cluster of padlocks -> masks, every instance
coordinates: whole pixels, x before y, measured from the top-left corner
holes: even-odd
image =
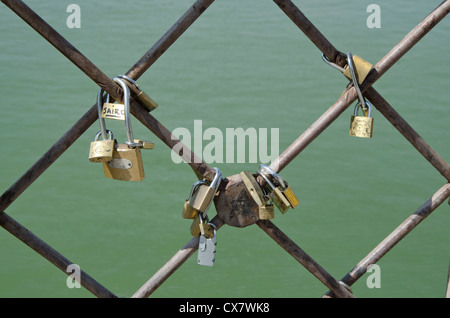
[[[113,179],[127,181],[139,181],[144,180],[145,176],[141,153],[140,149],[154,149],[153,143],[137,139],[134,139],[130,118],[130,86],[134,86],[139,92],[132,97],[137,99],[150,111],[158,106],[150,97],[140,90],[138,84],[132,79],[124,75],[120,75],[112,79],[120,85],[123,91],[123,104],[117,103],[110,103],[110,99],[109,94],[104,95],[104,90],[100,88],[97,95],[97,106],[100,125],[100,130],[96,135],[90,146],[89,159],[92,162],[102,162],[104,171],[106,177]],[[118,143],[114,138],[113,131],[106,129],[105,119],[111,119],[124,121],[126,130],[127,140],[122,144]]]
[[[199,237],[199,243],[197,263],[201,265],[213,266],[215,259],[216,247],[217,243],[216,238],[216,229],[214,224],[209,222],[207,214],[209,208],[217,192],[222,180],[222,172],[217,168],[212,168],[216,171],[215,176],[211,182],[205,179],[195,182],[192,188],[188,199],[185,201],[182,213],[183,219],[193,219],[190,229],[192,236]],[[288,183],[269,167],[265,165],[260,165],[260,170],[255,174],[245,171],[241,172],[241,176],[248,192],[258,206],[258,218],[262,220],[274,219],[274,205],[284,214],[290,208],[294,208],[300,203]],[[261,177],[260,182],[257,181],[258,176]]]

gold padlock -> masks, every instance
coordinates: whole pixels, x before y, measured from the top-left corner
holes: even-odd
[[[103,162],[103,165],[105,176],[112,179],[126,181],[139,181],[144,180],[145,176],[140,148],[130,148],[130,146],[126,144],[117,144],[114,150],[113,155],[113,159],[107,162]]]
[[[182,217],[186,219],[194,219],[195,217],[199,212],[191,206],[189,204],[189,200],[191,199],[192,195],[197,188],[200,184],[207,184],[206,181],[197,181],[193,186],[191,190],[190,194],[187,200],[185,201],[182,214]]]
[[[373,132],[373,125],[374,119],[371,115],[372,111],[372,107],[369,102],[365,101],[365,103],[368,109],[368,113],[367,116],[358,116],[359,107],[363,108],[361,102],[358,102],[355,107],[353,116],[351,116],[351,120],[350,124],[349,135],[358,137],[367,138],[372,138]]]
[[[205,237],[206,238],[212,238],[214,235],[214,228],[207,222],[209,222],[207,217],[203,217],[199,212],[195,217],[191,225],[190,230],[192,236],[197,237],[201,235]]]
[[[270,203],[266,203],[263,205],[259,206],[259,210],[258,211],[259,215],[259,219],[264,220],[273,219],[275,216],[274,211],[274,207],[272,199],[268,196],[267,197],[267,202],[271,202]]]
[[[297,207],[299,205],[299,201],[289,185],[285,181],[286,187],[282,192],[289,202],[291,206],[293,209]]]
[[[215,176],[212,182],[209,184],[205,181],[204,183],[200,183],[196,189],[192,194],[189,199],[188,205],[200,212],[206,214],[222,180],[222,175],[221,171],[217,168],[213,168],[216,172]]]
[[[373,65],[360,57],[356,55],[349,55],[352,60],[347,62],[349,63],[353,63],[357,80],[357,82],[361,85],[373,67]],[[352,77],[351,70],[348,64],[344,67],[343,74],[343,75],[347,77],[348,79],[352,80]]]
[[[109,139],[105,139],[102,135],[103,140],[97,140],[101,134],[101,130],[97,133],[94,140],[90,145],[89,157],[89,161],[94,162],[110,161],[113,157],[113,153],[115,145],[115,140],[113,139],[113,135],[111,131],[107,130],[108,135]]]
[[[274,219],[274,207],[270,198],[265,196],[260,186],[252,174],[248,171],[242,171],[240,174],[245,186],[246,186],[247,191],[253,199],[258,206],[258,215],[259,219]],[[267,201],[270,201],[270,204],[267,204]]]
[[[183,218],[186,219],[194,219],[195,217],[198,213],[199,212],[190,206],[188,204],[189,201],[187,199],[184,204],[182,215]]]
[[[287,199],[283,194],[280,186],[275,186],[269,178],[263,171],[259,170],[258,173],[265,181],[266,183],[267,194],[271,200],[283,214],[287,212],[287,211],[291,206],[288,200]]]

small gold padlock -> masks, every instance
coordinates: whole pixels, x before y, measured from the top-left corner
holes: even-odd
[[[267,196],[267,200],[265,204],[260,206],[259,207],[258,214],[259,212],[259,219],[263,220],[274,219],[275,216],[274,211],[274,206],[272,200],[269,196]]]
[[[365,101],[366,107],[367,105],[368,111],[367,116],[358,116],[359,107],[363,108],[361,102],[358,102],[355,107],[353,116],[351,116],[351,120],[350,124],[349,135],[358,137],[367,138],[372,138],[373,132],[373,124],[375,118],[371,117],[372,111],[372,107],[369,102]]]
[[[299,201],[289,185],[285,181],[286,187],[282,192],[290,204],[293,209],[297,207],[299,205]]]
[[[199,185],[203,184],[207,184],[205,180],[201,180],[203,181],[198,181],[193,185],[189,196],[187,200],[185,201],[182,214],[182,217],[186,219],[194,219],[195,217],[199,212],[199,211],[195,209],[191,206],[189,205],[189,201],[190,201],[193,194],[196,190]]]
[[[113,157],[113,153],[115,145],[115,140],[113,139],[113,135],[111,131],[107,130],[108,135],[109,139],[105,139],[102,134],[103,140],[97,140],[101,134],[101,130],[97,133],[94,140],[90,145],[89,157],[89,161],[94,162],[102,162],[111,160]]]
[[[217,168],[213,168],[216,172],[215,176],[212,182],[208,184],[205,179],[204,182],[199,184],[197,188],[191,194],[188,205],[192,207],[196,210],[205,214],[206,214],[211,204],[220,184],[222,179],[222,175],[221,171]]]
[[[203,214],[199,213],[194,217],[194,219],[191,225],[190,230],[192,236],[197,237],[201,235],[205,237],[206,238],[212,238],[214,235],[214,228],[208,222],[208,218],[201,215]]]

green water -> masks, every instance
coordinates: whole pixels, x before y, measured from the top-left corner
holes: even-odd
[[[323,62],[318,50],[272,1],[250,0],[217,0],[169,50],[139,79],[139,83],[160,105],[153,115],[170,130],[180,127],[193,128],[194,120],[202,120],[203,128],[279,128],[281,152],[337,100],[347,83],[344,77]],[[168,148],[133,117],[134,135],[155,142],[155,150],[143,151],[146,179],[138,184],[105,179],[101,166],[88,161],[89,145],[98,129],[97,122],[6,210],[8,214],[118,296],[129,297],[178,251],[190,238],[190,221],[180,218],[183,203],[196,179],[188,165],[172,163]],[[282,215],[277,211],[273,222],[333,276],[339,280],[393,230],[445,183],[445,179],[374,109],[374,136],[371,140],[348,137],[348,124],[353,109],[349,109],[281,172],[301,201],[301,206]],[[98,87],[77,68],[3,4],[0,8],[0,106],[0,138],[1,142],[0,189],[4,192],[71,127],[95,102]],[[217,234],[217,253],[214,268],[196,265],[196,254],[183,265],[151,297],[321,297],[328,289],[255,225],[243,229],[224,226]],[[68,1],[24,1],[110,77],[126,72],[191,5],[194,1],[96,1],[78,0],[81,10],[81,29],[69,29],[66,25]],[[449,96],[448,66],[450,22],[447,17],[377,82],[374,86],[445,160],[450,161],[448,100]],[[449,263],[449,206],[446,202],[380,260],[381,288],[369,289],[366,284],[367,274],[352,286],[356,297],[444,297]],[[368,1],[309,1],[293,1],[339,50],[356,54],[375,64],[441,1],[377,1],[381,9],[381,28],[369,29],[366,25]],[[66,288],[66,275],[6,231],[0,230],[0,297],[93,297],[84,289]],[[207,163],[221,169],[225,177],[244,170],[256,171],[258,163]],[[107,121],[119,142],[126,137],[122,123]],[[213,206],[208,214],[216,215]]]

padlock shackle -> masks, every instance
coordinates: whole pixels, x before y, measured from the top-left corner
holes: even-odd
[[[273,190],[275,190],[276,187],[274,185],[264,173],[259,170],[258,169],[257,174],[261,176],[272,189]]]
[[[124,114],[125,120],[126,132],[128,140],[129,141],[125,141],[125,145],[126,144],[130,147],[140,147],[141,145],[140,143],[136,143],[135,144],[131,125],[130,114],[130,91],[128,85],[121,79],[117,77],[116,77],[112,79],[120,85],[123,91]]]
[[[347,61],[350,72],[352,78],[353,86],[354,86],[358,96],[359,101],[362,105],[363,109],[366,109],[366,102],[359,87],[355,72],[353,60],[353,56],[351,52],[348,52],[347,55]]]
[[[202,180],[201,180],[194,183],[191,189],[190,196],[189,194],[188,200],[190,200],[191,199],[193,194],[197,189],[199,185],[204,184],[206,185],[207,184],[205,180],[206,179]]]
[[[107,137],[108,135],[105,123],[105,119],[101,117],[102,113],[103,99],[103,94],[104,90],[101,88],[99,88],[97,96],[97,106],[98,114],[100,125],[100,132],[102,136],[103,140],[107,140]],[[109,102],[109,95],[107,95],[107,99]]]
[[[215,177],[214,178],[210,185],[210,188],[212,188],[216,190],[217,191],[222,179],[222,172],[216,167],[212,168],[216,171]]]
[[[285,190],[286,186],[285,182],[273,169],[266,165],[262,164],[261,163],[260,168],[261,173],[273,176],[273,178],[275,178],[280,185],[281,188]]]
[[[372,105],[367,101],[365,101],[366,105],[368,109],[368,116],[366,117],[372,117]],[[364,111],[364,109],[361,103],[362,102],[358,102],[355,107],[354,112],[354,114],[355,118],[358,114],[359,107],[361,106]]]
[[[114,136],[113,138],[113,134],[112,131],[108,130],[106,130],[107,134],[109,138],[106,140],[113,140]],[[102,135],[103,138],[102,131],[99,131],[95,136],[94,141],[98,141],[99,136]],[[107,139],[102,139],[105,140]]]

